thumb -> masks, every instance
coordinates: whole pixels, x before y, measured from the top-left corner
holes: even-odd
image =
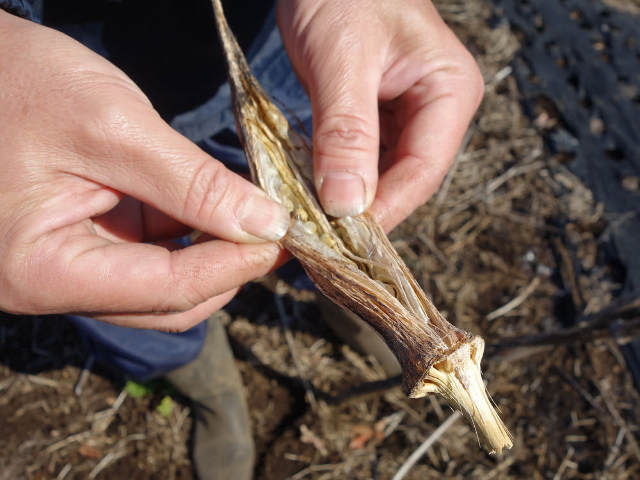
[[[148,204],[184,224],[228,241],[246,243],[256,243],[279,240],[286,233],[289,223],[289,212],[283,207],[270,199],[258,188],[226,168],[222,163],[211,157],[194,144],[171,128],[147,105],[130,101],[121,115],[115,106],[116,114],[111,113],[110,119],[99,121],[110,126],[109,133],[99,132],[98,140],[104,145],[106,137],[109,148],[95,146],[93,152],[107,152],[108,161],[93,161],[91,173],[92,179]]]
[[[338,217],[360,214],[367,209],[375,197],[378,175],[379,134],[377,94],[379,81],[368,66],[347,54],[342,58],[332,58],[322,63],[321,68],[317,68],[305,79],[309,89],[314,121],[314,170],[316,187],[320,201],[327,214]]]

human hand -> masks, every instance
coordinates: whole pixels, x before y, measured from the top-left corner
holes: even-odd
[[[315,181],[320,200],[326,212],[335,216],[354,215],[368,208],[388,232],[435,192],[451,164],[470,121],[481,100],[484,89],[482,77],[474,60],[443,21],[430,1],[420,0],[279,0],[277,8],[278,22],[284,43],[295,70],[310,96],[313,113]]]
[[[247,181],[229,171],[163,122],[139,88],[116,67],[65,35],[0,11],[0,43],[3,52],[0,73],[0,270],[0,308],[11,313],[41,314],[71,312],[88,313],[116,324],[176,331],[187,329],[229,301],[241,284],[269,272],[279,260],[281,251],[273,242],[285,234],[290,215]],[[178,250],[166,240],[187,233],[194,228],[209,235],[196,245]]]

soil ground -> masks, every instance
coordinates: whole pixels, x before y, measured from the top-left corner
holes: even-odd
[[[391,234],[392,242],[436,304],[457,326],[485,337],[488,345],[483,365],[489,390],[514,436],[514,449],[500,456],[489,456],[479,446],[472,426],[461,420],[452,425],[405,478],[564,479],[640,478],[639,398],[619,347],[629,339],[610,335],[569,338],[561,344],[503,348],[507,338],[561,331],[610,305],[620,288],[619,270],[605,259],[599,245],[607,226],[591,194],[544,145],[541,134],[553,120],[546,111],[531,119],[523,115],[518,100],[518,90],[508,66],[519,45],[516,36],[505,25],[489,28],[490,7],[479,0],[441,0],[436,3],[446,20],[478,59],[488,90],[461,152],[438,194]],[[342,344],[322,322],[314,292],[298,291],[272,278],[247,286],[219,316],[226,326],[247,390],[258,454],[257,479],[391,479],[406,459],[450,414],[450,408],[436,397],[409,401],[394,381],[373,383],[388,378],[378,363]],[[187,402],[161,382],[138,394],[97,367],[88,372],[78,395],[74,392],[88,357],[76,332],[64,319],[53,317],[0,317],[0,479],[150,479],[194,479],[188,451],[192,420]],[[637,1],[609,0],[609,4],[635,12]]]

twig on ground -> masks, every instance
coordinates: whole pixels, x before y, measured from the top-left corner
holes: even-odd
[[[94,363],[95,357],[91,352],[88,356],[83,369],[80,374],[77,382],[74,388],[74,394],[79,397],[81,394],[87,379],[88,379],[90,371]]]
[[[583,397],[592,408],[601,414],[606,415],[605,411],[585,389],[571,376],[559,368],[554,366],[553,370],[575,390],[579,395]]]
[[[96,420],[105,417],[110,416],[116,413],[123,403],[128,396],[127,392],[124,388],[118,396],[112,405],[108,408],[104,410],[99,411],[90,416],[91,420]]]
[[[402,378],[401,374],[381,380],[367,381],[346,389],[336,395],[324,394],[321,396],[322,400],[331,405],[337,405],[351,399],[369,394],[376,393],[395,388],[401,385]]]
[[[566,329],[562,329],[551,332],[532,335],[508,337],[501,339],[497,342],[489,345],[489,350],[528,346],[545,345],[561,345],[573,342],[582,342],[591,341],[600,338],[610,336],[611,332],[605,325],[595,324],[588,324]],[[640,331],[640,318],[635,318],[630,320],[617,322],[616,327],[616,336],[629,335]],[[616,321],[610,318],[609,322],[612,324]]]
[[[306,425],[302,424],[300,427],[300,441],[311,445],[323,456],[327,456],[328,452],[325,445],[325,441],[322,439]]]
[[[442,421],[444,417],[444,413],[437,398],[433,395],[432,395],[428,397],[430,401],[432,407],[435,413],[438,420]]]
[[[1,382],[0,383],[0,392],[5,389],[9,387],[15,382],[16,379],[17,378],[12,376]]]
[[[614,401],[611,397],[608,385],[604,382],[598,382],[597,386],[605,405],[616,425],[625,430],[630,432],[632,431],[627,422],[623,418],[615,405]],[[631,448],[631,450],[636,457],[637,461],[640,461],[640,447],[633,434],[625,436]]]
[[[60,383],[56,381],[43,377],[35,375],[27,375],[26,378],[31,382],[38,385],[45,386],[53,388],[58,388],[60,387]]]
[[[553,239],[553,245],[560,258],[560,271],[563,282],[568,289],[569,289],[574,306],[577,312],[582,313],[585,305],[584,299],[576,275],[576,267],[563,242],[558,236]]]
[[[45,453],[50,454],[60,449],[65,447],[70,444],[75,442],[82,441],[91,436],[92,432],[90,430],[86,430],[86,431],[71,435],[62,440],[55,443],[46,448]]]
[[[628,433],[627,430],[621,427],[619,430],[614,443],[611,447],[608,454],[607,458],[604,463],[604,470],[608,469],[615,461],[619,455],[621,446],[626,434]]]
[[[466,210],[478,201],[492,193],[507,181],[517,176],[525,174],[546,167],[546,162],[541,160],[531,163],[526,163],[540,156],[542,152],[538,150],[534,150],[528,157],[523,160],[523,164],[512,167],[501,175],[491,180],[485,184],[480,184],[464,195],[460,195],[455,205],[441,214],[439,218],[443,222],[450,218],[455,216]]]
[[[521,214],[511,211],[504,212],[490,206],[487,207],[487,214],[488,214],[495,218],[501,218],[513,223],[524,225],[537,230],[555,235],[561,234],[563,230],[551,225],[545,224],[543,220],[537,219],[535,217]]]
[[[24,413],[30,410],[41,408],[45,413],[49,413],[51,409],[50,408],[46,400],[42,399],[43,400],[39,400],[32,402],[28,403],[15,410],[14,416],[17,417],[24,415]]]
[[[588,322],[598,325],[609,324],[611,320],[621,317],[627,318],[628,317],[640,316],[640,292],[634,292],[630,294],[623,296],[612,302],[608,306],[597,312],[586,315],[581,319],[580,318],[579,323]]]
[[[289,478],[289,480],[299,480],[313,473],[318,472],[334,470],[339,467],[343,465],[342,463],[338,463],[334,464],[330,464],[312,465],[305,468],[301,470]]]
[[[177,413],[175,422],[172,426],[172,432],[177,439],[179,433],[182,428],[183,424],[190,414],[190,410],[187,408],[183,408]]]
[[[552,480],[560,480],[566,469],[570,467],[576,468],[578,466],[570,460],[574,453],[575,453],[575,449],[573,447],[569,447],[566,455],[555,474]]]
[[[488,81],[486,83],[485,92],[489,92],[496,88],[500,83],[511,75],[513,71],[513,69],[509,64],[501,69]]]
[[[402,480],[410,470],[431,446],[458,420],[462,417],[461,412],[455,411],[410,455],[393,477],[392,480]]]
[[[384,438],[386,438],[392,434],[398,427],[402,422],[407,414],[406,411],[401,410],[383,418],[376,423],[376,428],[381,427]]]
[[[123,389],[111,407],[105,410],[96,413],[91,417],[92,425],[92,430],[95,432],[104,432],[108,427],[128,395],[125,389]]]
[[[70,472],[72,468],[72,465],[68,462],[60,471],[56,477],[56,480],[64,480],[66,477]]]
[[[467,130],[464,136],[457,154],[452,165],[443,182],[436,196],[435,202],[436,206],[442,205],[446,198],[451,184],[457,170],[458,165],[466,150],[476,128],[476,124],[472,124]]]
[[[147,435],[140,433],[132,434],[120,440],[114,447],[113,451],[104,456],[101,460],[90,472],[88,478],[91,480],[95,479],[99,474],[102,471],[121,458],[127,455],[127,444],[134,441],[143,440],[147,439]]]
[[[447,266],[449,262],[445,256],[437,246],[434,241],[430,238],[428,236],[425,232],[418,233],[418,237],[431,251],[442,264],[442,265]]]
[[[518,307],[533,293],[540,283],[539,277],[535,277],[518,295],[508,302],[502,306],[487,315],[486,318],[489,322],[503,316],[512,310]]]
[[[582,316],[578,321],[578,325],[574,327],[540,334],[502,338],[496,343],[489,345],[489,350],[528,346],[542,345],[565,344],[569,342],[587,341],[612,335],[612,330],[616,339],[636,333],[640,328],[640,295],[633,293],[613,302],[598,312]]]
[[[316,397],[313,390],[312,386],[308,380],[298,359],[293,336],[290,329],[290,317],[286,311],[282,297],[282,289],[278,283],[274,295],[274,299],[280,318],[283,329],[286,342],[288,347],[297,373],[302,382],[305,392],[305,396],[312,409],[315,409],[317,405]]]
[[[126,450],[120,450],[122,451],[112,452],[104,456],[100,462],[93,468],[89,474],[88,479],[91,480],[95,479],[99,473],[110,465],[126,455]]]
[[[487,357],[503,363],[507,365],[527,359],[530,357],[549,352],[554,347],[551,345],[527,346],[509,349],[505,348],[498,351],[496,349],[492,349],[493,345],[489,345],[487,353]]]
[[[510,179],[529,172],[543,168],[547,165],[546,161],[541,160],[531,163],[525,163],[521,165],[515,166],[509,169],[501,175],[487,183],[484,191],[485,195],[491,194]],[[532,160],[540,156],[542,152],[538,150],[534,150],[528,157],[525,162]]]
[[[483,480],[490,480],[496,477],[509,468],[515,461],[516,457],[512,455],[507,458],[491,470],[484,476],[483,475]]]

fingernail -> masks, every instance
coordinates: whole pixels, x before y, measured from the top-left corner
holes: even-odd
[[[290,216],[287,210],[282,206],[263,195],[253,195],[241,206],[238,216],[238,221],[240,226],[246,233],[267,241],[276,241],[282,238],[287,232],[290,222]]]
[[[348,172],[329,172],[322,177],[320,181],[319,195],[326,213],[332,216],[339,217],[357,215],[363,212],[365,208],[365,184],[363,178],[359,175]]]

